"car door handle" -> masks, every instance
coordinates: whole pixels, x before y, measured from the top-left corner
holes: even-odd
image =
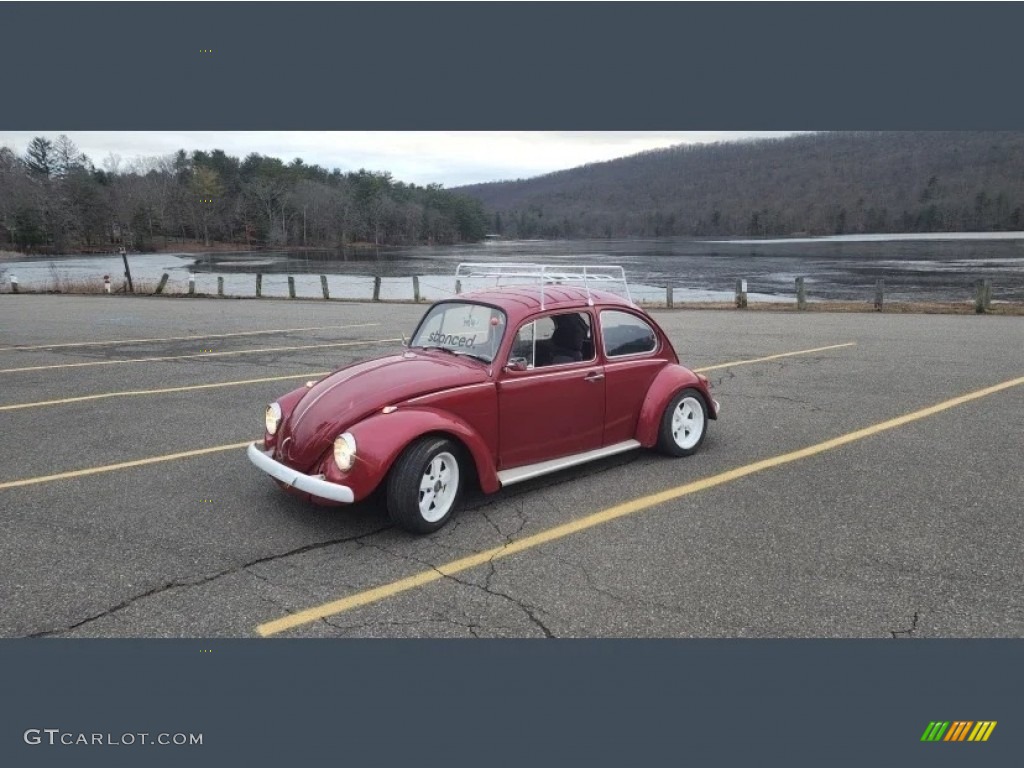
[[[595,371],[590,373],[585,376],[585,381],[593,383],[604,379],[604,373]]]

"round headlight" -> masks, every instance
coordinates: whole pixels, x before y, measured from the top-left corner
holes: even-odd
[[[356,451],[356,443],[354,437],[349,433],[343,433],[334,442],[334,460],[339,469],[343,471],[348,471],[353,465],[355,461]]]
[[[267,433],[271,435],[275,434],[280,424],[282,417],[282,412],[279,404],[275,402],[267,406],[265,414],[265,425]]]

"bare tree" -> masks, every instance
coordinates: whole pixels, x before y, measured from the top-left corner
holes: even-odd
[[[64,176],[76,169],[84,168],[88,159],[67,135],[61,133],[53,144],[54,168],[54,175]]]
[[[266,218],[268,235],[273,239],[275,235],[275,225],[276,213],[280,206],[280,202],[284,192],[283,186],[277,181],[265,178],[257,178],[249,184],[244,193],[257,203]]]
[[[192,204],[197,211],[202,227],[205,246],[210,246],[209,226],[216,213],[223,205],[222,195],[223,187],[216,171],[202,166],[195,168],[192,183],[192,191],[194,198]]]
[[[117,175],[121,172],[122,158],[119,154],[109,152],[102,164],[105,171],[112,175]]]

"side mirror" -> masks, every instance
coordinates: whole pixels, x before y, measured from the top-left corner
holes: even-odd
[[[507,366],[506,367],[506,371],[515,372],[524,372],[529,370],[528,360],[526,358],[519,357],[515,358],[510,358]]]

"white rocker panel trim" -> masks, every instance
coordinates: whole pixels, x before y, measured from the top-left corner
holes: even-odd
[[[616,444],[589,451],[501,471],[496,474],[502,486],[510,485],[592,461],[642,447],[637,440],[630,439]]]

